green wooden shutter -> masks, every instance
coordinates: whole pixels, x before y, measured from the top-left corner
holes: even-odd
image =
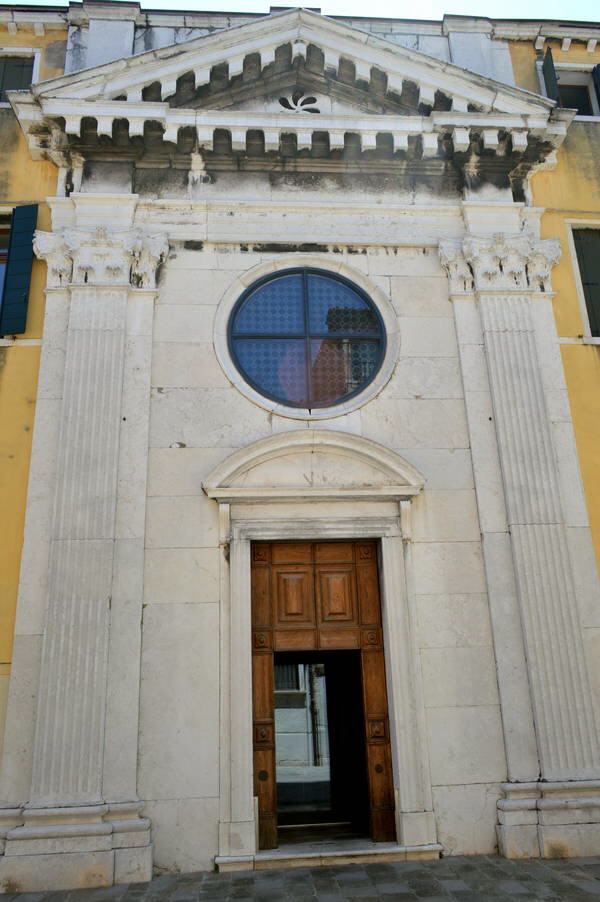
[[[596,65],[592,71],[592,77],[598,103],[600,106],[600,65]]]
[[[542,68],[543,72],[547,96],[551,99],[556,101],[560,104],[560,100],[557,75],[553,60],[552,50],[548,48],[545,55]]]
[[[577,256],[589,320],[591,335],[595,337],[600,337],[600,230],[594,229],[577,229],[573,231]]]
[[[27,313],[33,253],[33,235],[37,220],[38,204],[17,207],[13,210],[7,260],[0,312],[0,335],[9,335],[23,333],[26,329]]]

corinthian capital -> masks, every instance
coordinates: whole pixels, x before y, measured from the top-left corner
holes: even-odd
[[[73,265],[70,249],[66,243],[62,233],[46,232],[37,230],[34,235],[33,248],[35,255],[47,263],[47,286],[51,288],[65,286],[70,283]]]
[[[463,253],[462,241],[444,241],[439,243],[439,250],[440,260],[447,273],[452,293],[461,293],[473,291],[474,286],[474,279],[473,272]]]
[[[34,251],[39,258],[46,260],[48,267],[48,287],[89,284],[122,286],[127,285],[142,288],[154,288],[157,267],[167,258],[168,242],[164,235],[146,235],[140,230],[118,231],[101,226],[91,231],[67,228],[56,232],[37,232],[34,241]]]
[[[159,265],[163,263],[168,254],[169,247],[167,238],[163,235],[145,235],[139,234],[134,246],[131,274],[131,281],[134,286],[142,288],[154,288],[156,284],[156,275]]]
[[[439,249],[442,265],[446,268],[453,293],[474,290],[499,290],[550,291],[550,276],[552,268],[560,259],[560,245],[557,239],[540,240],[524,233],[515,235],[498,234],[484,237],[468,237],[461,242],[442,242]]]

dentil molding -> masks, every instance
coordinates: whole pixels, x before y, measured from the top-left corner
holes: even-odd
[[[525,233],[515,235],[497,234],[487,237],[468,237],[461,241],[441,241],[439,247],[440,260],[447,272],[452,293],[463,293],[475,290],[546,292],[550,290],[550,276],[552,268],[560,261],[561,252],[558,239],[538,239]]]
[[[34,251],[37,257],[46,261],[48,269],[47,287],[53,288],[87,284],[102,285],[130,285],[136,288],[152,289],[156,287],[156,274],[158,267],[167,258],[169,247],[166,235],[147,234],[138,229],[118,231],[102,225],[90,231],[70,228],[65,228],[52,232],[36,231],[34,241]]]

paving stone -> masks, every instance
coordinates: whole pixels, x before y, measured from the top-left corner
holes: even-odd
[[[376,888],[380,895],[387,897],[390,895],[397,893],[410,893],[410,889],[409,884],[397,881],[393,882],[380,883],[376,883]]]
[[[315,902],[468,902],[581,902],[600,899],[600,857],[576,860],[547,860],[510,861],[490,856],[448,858],[437,862],[400,862],[308,868],[292,870],[246,871],[223,874],[208,872],[184,874],[161,874],[150,883],[90,890],[0,895],[0,902]]]
[[[499,884],[499,888],[508,895],[523,895],[529,892],[527,888],[520,882],[513,880],[502,880]]]
[[[578,881],[574,884],[577,888],[582,890],[588,894],[592,896],[600,896],[600,881]]]

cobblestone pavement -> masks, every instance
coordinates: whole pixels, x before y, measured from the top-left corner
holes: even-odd
[[[230,874],[202,873],[158,876],[149,884],[118,886],[106,889],[12,895],[0,895],[0,902],[108,902],[230,902],[262,902],[282,900],[293,902],[317,899],[321,902],[393,902],[421,900],[427,902],[510,900],[521,902],[528,900],[600,900],[600,858],[544,861],[510,861],[494,857],[450,857],[440,861],[384,863],[265,871],[247,871]]]

